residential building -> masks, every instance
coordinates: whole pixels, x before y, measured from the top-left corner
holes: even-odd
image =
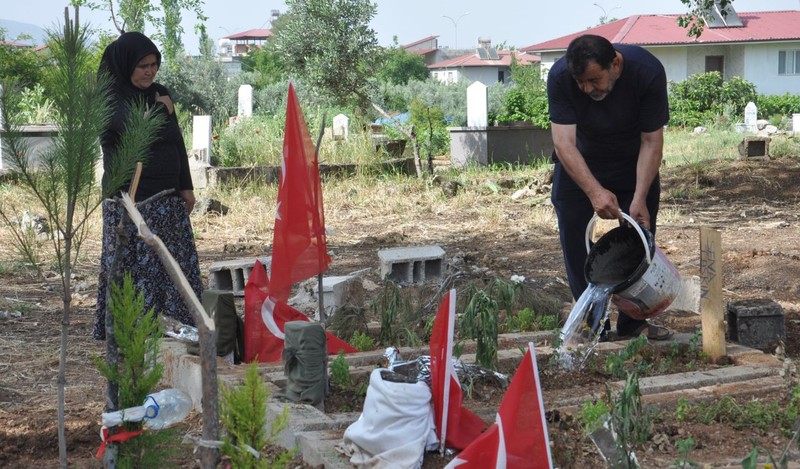
[[[688,37],[687,30],[677,25],[678,14],[662,15],[635,15],[572,34],[522,48],[522,51],[541,55],[542,72],[545,76],[550,68],[565,52],[570,41],[579,35],[594,34],[605,37],[613,43],[640,45],[652,53],[664,64],[669,82],[680,82],[692,75],[712,71],[720,71],[725,79],[738,76],[754,84],[758,92],[764,94],[797,93],[800,88],[800,11],[736,12],[730,6],[724,14],[716,8],[707,13],[705,29],[699,38]]]
[[[479,81],[487,85],[498,83],[508,84],[511,77],[511,65],[513,57],[520,64],[531,64],[539,61],[539,56],[510,50],[498,50],[491,45],[491,40],[487,38],[480,38],[478,47],[468,54],[439,62],[428,66],[431,76],[444,83],[455,83],[461,81],[473,82]]]
[[[440,62],[449,58],[446,52],[438,47],[438,36],[431,36],[400,46],[407,52],[418,54],[423,56],[425,65],[429,66],[435,63]]]

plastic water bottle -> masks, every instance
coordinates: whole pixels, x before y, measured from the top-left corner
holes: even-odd
[[[172,388],[160,391],[147,396],[142,406],[133,407],[122,410],[102,414],[102,422],[104,427],[111,427],[120,425],[123,421],[144,421],[145,427],[150,429],[157,430],[169,427],[185,419],[192,409],[192,402],[190,397],[181,390]]]
[[[190,397],[182,391],[178,389],[166,389],[147,396],[145,403],[147,410],[145,417],[145,427],[152,429],[157,430],[169,427],[184,420],[188,415],[192,408],[192,401]]]

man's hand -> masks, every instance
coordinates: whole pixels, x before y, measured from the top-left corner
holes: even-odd
[[[191,214],[196,201],[192,190],[180,190],[180,195],[185,202],[187,214]]]
[[[588,194],[587,194],[592,204],[594,210],[602,219],[616,219],[623,220],[622,214],[616,196],[611,192],[602,187]]]
[[[156,92],[155,97],[155,101],[157,102],[161,102],[167,108],[168,112],[168,114],[173,114],[174,112],[174,106],[171,100],[170,96],[166,95],[165,96],[161,96],[158,92]]]
[[[640,225],[646,229],[650,230],[650,215],[645,200],[634,198],[630,206],[630,216]]]

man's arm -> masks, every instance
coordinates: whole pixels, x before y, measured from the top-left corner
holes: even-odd
[[[594,210],[603,219],[621,219],[621,211],[616,196],[611,192],[604,188],[592,174],[576,145],[576,125],[566,125],[551,123],[552,135],[557,156],[562,165],[574,182],[580,187],[590,200]]]
[[[647,194],[654,180],[658,174],[663,155],[663,127],[653,132],[642,132],[640,149],[637,166],[636,177],[636,188],[630,208],[630,215],[639,223],[646,228],[650,229],[650,215],[646,203]]]

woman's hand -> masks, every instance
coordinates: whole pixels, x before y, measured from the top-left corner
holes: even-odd
[[[193,190],[181,190],[180,195],[184,201],[186,206],[187,214],[191,214],[193,210],[196,201],[194,195]]]
[[[173,114],[174,112],[174,106],[169,95],[162,96],[157,92],[156,91],[155,97],[155,101],[157,102],[161,102],[167,108],[168,112],[168,114]]]

